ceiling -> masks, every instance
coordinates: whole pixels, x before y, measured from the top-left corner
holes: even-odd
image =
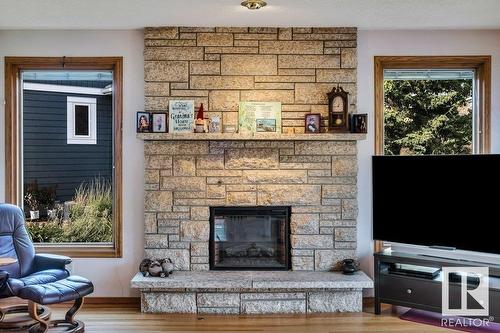
[[[247,10],[239,5],[242,0],[0,0],[0,29],[139,29],[145,26],[355,26],[361,29],[500,29],[500,0],[268,0],[268,6],[256,11]]]

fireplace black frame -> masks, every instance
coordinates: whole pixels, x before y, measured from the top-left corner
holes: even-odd
[[[210,207],[210,226],[209,249],[209,260],[210,270],[227,270],[242,271],[246,270],[265,271],[290,271],[292,266],[291,263],[290,228],[291,207],[287,206],[253,206],[235,207],[219,206],[217,207]],[[254,214],[256,210],[261,210],[265,211],[265,214],[286,216],[287,223],[285,223],[285,232],[287,236],[285,239],[285,246],[287,250],[286,256],[285,267],[281,268],[251,267],[234,267],[230,269],[216,266],[214,262],[214,257],[212,247],[214,240],[214,218],[216,209],[223,209],[230,213],[239,214],[251,213]]]

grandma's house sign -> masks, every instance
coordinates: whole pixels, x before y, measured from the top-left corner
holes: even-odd
[[[169,133],[189,133],[193,132],[194,118],[194,100],[169,100]]]

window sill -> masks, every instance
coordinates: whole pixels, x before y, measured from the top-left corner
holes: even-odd
[[[48,244],[36,243],[34,244],[36,252],[41,253],[47,253],[63,255],[73,258],[121,258],[122,254],[121,249],[112,244],[106,244],[92,243],[88,244],[80,243],[69,243],[63,244],[54,243]]]

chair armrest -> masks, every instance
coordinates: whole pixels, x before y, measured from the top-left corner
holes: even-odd
[[[0,270],[0,292],[2,292],[4,288],[9,277],[9,273],[5,271]]]
[[[65,269],[65,266],[71,263],[72,259],[68,257],[59,255],[51,254],[35,254],[35,266],[38,271],[49,269]]]

